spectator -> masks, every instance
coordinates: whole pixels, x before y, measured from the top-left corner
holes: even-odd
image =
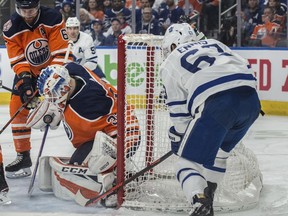
[[[163,4],[163,9],[160,13],[159,18],[160,25],[162,29],[161,30],[163,34],[164,34],[166,30],[171,24],[178,23],[179,21],[180,16],[184,15],[185,14],[184,10],[176,5],[174,0],[166,0],[164,6]]]
[[[196,0],[189,0],[189,16],[194,16],[196,14],[200,14],[202,10],[202,1]],[[185,10],[185,0],[179,0],[178,2],[178,6]]]
[[[131,22],[131,11],[127,8],[125,6],[125,2],[122,0],[112,0],[112,5],[111,9],[109,9],[105,11],[104,26],[104,32],[105,30],[106,32],[111,25],[112,18],[113,19],[117,17],[117,14],[122,13],[125,18],[126,22],[130,24]]]
[[[103,10],[102,5],[101,5],[95,0],[88,0],[88,3],[87,8],[85,8],[89,13],[93,15],[95,19],[105,20],[104,19],[104,14]]]
[[[103,24],[101,20],[97,19],[96,19],[92,21],[92,28],[91,35],[93,39],[93,42],[95,46],[103,46],[105,43],[105,38],[106,38],[103,34],[102,26]]]
[[[248,41],[252,33],[255,26],[262,23],[262,17],[261,19],[262,13],[261,9],[259,5],[259,0],[247,0],[246,5],[240,15],[241,15],[242,21],[242,29],[241,34],[242,32],[242,36],[243,42],[242,40],[242,45],[247,45],[247,41]]]
[[[229,17],[223,17],[221,21],[221,25],[220,29],[219,40],[227,46],[232,47],[232,46],[236,46],[237,40],[237,17],[235,16],[231,16]]]
[[[103,3],[103,9],[105,15],[105,11],[112,8],[111,0],[104,0]]]
[[[143,8],[148,7],[152,7],[152,4],[151,6],[149,0],[140,0],[140,4],[141,3],[139,8],[137,9],[136,10],[136,24],[142,20]],[[153,9],[152,10],[152,16],[153,14],[154,18],[159,19],[159,15],[157,11]]]
[[[160,35],[161,31],[160,25],[159,22],[152,14],[153,9],[150,7],[144,7],[142,10],[142,20],[139,21],[136,25],[136,33],[143,34],[149,34]]]
[[[65,23],[69,17],[75,17],[75,14],[73,10],[73,2],[66,0],[64,0],[62,4],[62,7],[61,12],[63,16]]]
[[[79,13],[80,22],[81,26],[80,27],[80,31],[86,32],[86,33],[90,34],[91,32],[91,21],[96,19],[94,17],[94,16],[89,13],[86,9],[82,8],[80,8]]]
[[[118,37],[122,34],[121,27],[121,23],[119,19],[115,18],[113,18],[111,22],[111,24],[113,32],[112,34],[108,35],[106,39],[105,40],[105,45],[108,46],[117,46],[118,41]]]
[[[267,6],[271,7],[274,11],[275,15],[274,18],[274,22],[276,22],[280,25],[282,29],[285,29],[286,20],[287,6],[284,4],[283,3],[281,4],[280,0],[268,0]]]
[[[121,30],[123,34],[128,34],[132,33],[132,29],[130,25],[126,22],[125,18],[122,13],[118,13],[120,14],[117,14],[116,18],[120,21],[121,25]],[[111,34],[113,33],[112,26],[110,26],[108,30],[104,34],[106,37]]]
[[[70,2],[72,6],[73,11],[75,14],[75,0],[56,0],[55,2],[54,0],[55,9],[61,13],[62,13],[62,7],[64,2]]]
[[[274,10],[270,7],[266,7],[264,10],[262,17],[263,24],[260,24],[255,27],[251,37],[252,40],[259,39],[261,40],[263,46],[275,47],[276,43],[279,38],[279,33],[280,25],[274,22],[273,23],[274,15],[275,15]]]
[[[218,29],[219,15],[219,0],[207,0],[203,2],[202,6],[201,19],[201,23],[203,24],[200,28],[204,30],[202,31],[209,31],[213,30]]]

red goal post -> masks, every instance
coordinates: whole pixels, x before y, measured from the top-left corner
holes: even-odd
[[[162,36],[134,34],[129,34],[118,38],[118,75],[117,79],[118,99],[118,112],[117,116],[118,122],[117,153],[117,182],[123,182],[132,175],[144,168],[150,163],[162,156],[170,150],[170,142],[168,136],[168,129],[171,125],[168,111],[165,102],[165,97],[162,93],[163,88],[159,74],[159,68],[163,60],[163,56],[161,50]],[[128,184],[118,191],[118,205],[126,207],[135,208],[176,212],[191,209],[191,204],[187,202],[178,182],[175,177],[174,164],[178,157],[174,155],[169,158],[136,180]],[[229,158],[227,164],[227,169],[224,180],[218,187],[215,196],[215,200],[214,207],[216,211],[232,211],[251,208],[258,204],[262,183],[262,175],[259,169],[257,160],[252,151],[246,148],[240,143]],[[126,133],[125,129],[127,121],[125,114],[127,104],[132,105],[135,109],[135,113],[139,121],[141,133],[141,143],[139,148],[131,158],[125,158],[124,154],[126,147]]]

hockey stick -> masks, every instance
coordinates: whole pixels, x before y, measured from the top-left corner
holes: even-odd
[[[117,184],[113,187],[107,191],[102,194],[90,199],[85,198],[81,193],[81,192],[79,189],[76,195],[75,200],[79,205],[84,206],[88,206],[95,203],[99,202],[100,200],[113,193],[114,192],[116,192],[121,188],[131,182],[156,166],[161,163],[172,155],[173,153],[171,150],[164,155],[150,164],[146,167],[130,177],[123,182],[121,182]]]
[[[28,191],[28,196],[31,197],[34,186],[36,176],[39,164],[40,157],[41,157],[44,146],[44,142],[45,143],[49,128],[49,124],[53,121],[53,117],[52,116],[47,114],[43,117],[43,121],[47,124],[45,128],[45,131],[43,136],[42,141],[38,154],[35,166],[31,179]]]
[[[23,104],[22,105],[14,114],[10,119],[3,127],[0,132],[1,135],[2,133],[14,119],[25,107],[29,104],[38,92],[38,90],[36,90],[32,96],[33,97],[31,97]]]
[[[3,85],[2,84],[2,80],[0,80],[0,88],[2,88],[10,92],[12,92],[12,89],[9,88]]]

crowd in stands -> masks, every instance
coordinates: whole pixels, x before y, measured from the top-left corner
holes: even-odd
[[[213,37],[218,39],[230,46],[236,46],[237,32],[237,15],[241,16],[241,40],[241,46],[251,46],[258,45],[272,47],[277,46],[277,42],[286,37],[287,0],[242,0],[241,13],[237,14],[235,7],[221,18],[221,25],[219,29],[219,5],[222,1],[221,10],[223,11],[236,4],[237,0],[228,0],[224,1],[216,0],[189,0],[189,9],[185,8],[185,0],[136,0],[135,32],[141,34],[146,34],[163,35],[165,31],[171,24],[179,22],[179,18],[184,15],[188,11],[190,18],[196,22],[200,30],[209,37]],[[103,46],[116,45],[118,35],[123,34],[132,33],[131,16],[132,0],[81,0],[80,5],[79,15],[81,26],[81,30],[91,35],[96,46]],[[65,20],[69,17],[76,17],[75,4],[75,0],[60,0],[55,2],[55,8],[62,13]]]
[[[287,17],[287,0],[243,0],[241,7],[242,9],[240,14],[241,20],[241,46],[258,46],[273,47],[277,47],[280,41],[287,39],[287,29],[286,25]],[[224,39],[227,45],[231,46],[235,44],[236,38],[236,30],[235,26],[237,25],[237,13],[236,11],[234,17],[230,17],[230,22],[224,26],[225,22],[223,21],[222,30],[226,34],[222,34],[226,37]]]

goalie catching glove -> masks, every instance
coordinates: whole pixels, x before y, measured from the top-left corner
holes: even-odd
[[[30,112],[26,124],[27,127],[31,127],[35,129],[40,129],[40,130],[44,129],[47,124],[49,124],[51,129],[53,130],[57,129],[62,119],[62,115],[58,110],[56,106],[52,103],[49,103],[48,100],[44,99],[37,107]]]

